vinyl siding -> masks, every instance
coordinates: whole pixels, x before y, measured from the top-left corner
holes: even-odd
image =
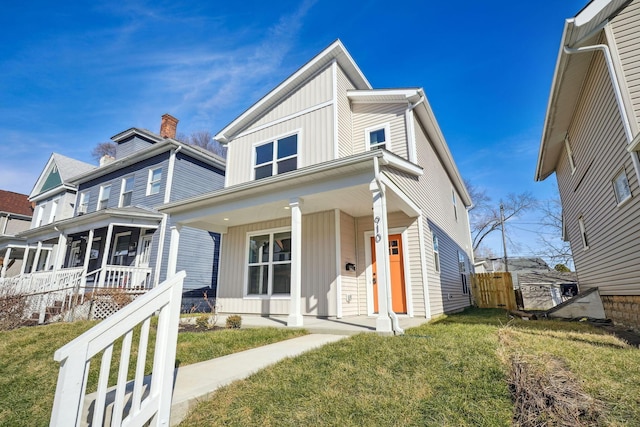
[[[636,123],[640,122],[640,39],[638,30],[640,23],[640,1],[634,0],[617,16],[613,19],[611,24],[615,39],[615,44],[617,48],[628,90]]]
[[[264,143],[298,130],[298,169],[310,165],[327,161],[333,159],[333,119],[332,106],[330,105],[284,122],[277,124],[233,140],[230,144],[233,148],[229,151],[227,162],[228,186],[253,180],[253,153],[255,144]]]
[[[352,263],[358,265],[356,245],[357,241],[355,222],[355,218],[343,212],[340,212],[340,241],[341,257],[339,265],[340,267],[342,293],[341,298],[343,316],[355,316],[360,314],[358,307],[360,298],[358,290],[358,276],[357,271],[348,271],[344,268],[347,263]],[[347,301],[350,297],[350,302]]]
[[[128,156],[136,152],[149,147],[154,144],[138,136],[134,136],[126,141],[125,142],[117,143],[115,159],[120,159]]]
[[[640,279],[637,264],[637,243],[640,239],[640,204],[638,200],[640,190],[631,157],[626,150],[627,142],[605,63],[601,55],[594,55],[590,69],[569,130],[569,136],[576,166],[576,172],[572,175],[566,152],[561,155],[556,172],[569,238],[580,285],[584,288],[599,287],[601,295],[640,295]],[[612,180],[623,168],[626,173],[633,197],[621,206],[617,206]],[[583,218],[589,242],[589,249],[584,251],[578,220],[581,215]]]
[[[224,187],[224,171],[187,156],[182,153],[177,153],[174,168],[174,173],[170,201],[172,202],[220,189]]]
[[[387,142],[386,149],[403,158],[407,159],[408,155],[405,118],[406,104],[377,103],[379,104],[352,104],[352,118],[353,122],[352,129],[353,153],[360,153],[366,151],[365,129],[389,123],[390,127],[390,144]]]
[[[0,219],[0,234],[13,235],[21,231],[26,230],[30,228],[30,221],[21,219],[13,218],[8,219],[8,217],[4,216],[0,218]],[[1,233],[3,231],[4,229],[4,233]]]
[[[302,315],[336,316],[335,226],[334,211],[328,211],[302,216]],[[243,298],[246,282],[246,245],[247,233],[273,229],[290,227],[290,217],[230,228],[222,240],[220,282],[218,290],[218,299],[222,306],[222,311],[230,313],[277,314],[289,314],[289,299],[272,298],[268,299],[259,299]]]
[[[354,153],[354,149],[352,141],[352,115],[350,102],[346,95],[347,90],[354,89],[356,88],[341,68],[337,65],[337,94],[338,116],[338,151],[339,157],[344,157]]]

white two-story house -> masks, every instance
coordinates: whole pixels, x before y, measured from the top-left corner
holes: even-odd
[[[181,240],[181,225],[222,233],[218,298],[224,312],[266,315],[287,315],[290,326],[302,326],[304,316],[332,317],[375,316],[377,331],[397,330],[397,316],[430,317],[470,306],[469,274],[473,265],[467,209],[472,203],[422,88],[374,89],[338,39],[219,132],[214,138],[227,146],[228,155],[224,189],[165,205],[160,210],[171,215],[174,224],[172,250],[177,256],[177,242]]]

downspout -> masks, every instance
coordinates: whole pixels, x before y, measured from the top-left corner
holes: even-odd
[[[404,330],[400,327],[398,317],[392,309],[390,296],[392,292],[389,277],[387,277],[385,281],[387,304],[386,302],[387,309],[387,313],[390,318],[392,322],[392,327],[394,334],[399,335],[404,334]],[[384,191],[384,186],[381,181],[380,175],[379,160],[377,155],[374,159],[374,179],[381,194],[383,198],[387,198]],[[385,233],[385,238],[388,238],[388,233]],[[387,227],[386,218],[385,219],[385,228]]]
[[[412,104],[409,101],[405,113],[405,121],[406,133],[408,141],[408,145],[410,161],[417,164],[417,150],[414,131],[413,126],[412,127],[413,121],[409,119],[411,119],[411,112],[420,104],[425,101],[425,96],[420,94],[420,99]]]
[[[597,45],[587,46],[575,48],[571,48],[567,46],[564,47],[564,52],[569,55],[577,53],[588,52],[599,50],[602,51],[608,68],[610,78],[621,117],[628,145],[633,141],[633,135],[626,108],[623,101],[622,92],[617,77],[613,61],[609,47],[605,44],[599,44]],[[637,178],[640,180],[640,162],[636,153],[630,152],[635,170]]]

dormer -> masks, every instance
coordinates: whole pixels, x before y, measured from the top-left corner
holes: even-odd
[[[154,144],[164,141],[164,139],[175,139],[177,129],[178,119],[168,114],[164,114],[161,120],[160,135],[156,134],[145,129],[135,128],[131,128],[116,135],[111,138],[117,145],[116,150],[115,160],[121,159],[141,150],[147,149]]]

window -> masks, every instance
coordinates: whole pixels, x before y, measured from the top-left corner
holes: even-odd
[[[36,218],[35,226],[38,227],[42,225],[44,209],[46,207],[43,205],[39,205],[38,208],[38,210]]]
[[[121,190],[121,194],[119,206],[122,207],[130,206],[132,201],[132,196],[134,184],[134,177],[130,176],[122,179]]]
[[[613,185],[617,202],[619,205],[631,197],[631,192],[625,170],[623,168],[619,174],[615,177],[613,181]]]
[[[440,271],[439,247],[439,241],[437,236],[434,232],[433,235],[433,245],[434,259],[435,271],[439,273]]]
[[[457,205],[457,201],[456,194],[454,189],[452,189],[452,200],[454,215],[454,217],[456,221],[458,220]]]
[[[459,265],[459,269],[461,276],[462,288],[463,294],[468,294],[469,292],[468,282],[467,269],[466,261],[464,253],[460,251],[458,251]]]
[[[162,168],[150,169],[149,173],[147,189],[147,195],[152,195],[160,193],[160,187],[162,176]]]
[[[110,198],[111,185],[100,186],[100,191],[98,205],[97,209],[99,210],[108,208],[109,196]]]
[[[269,233],[265,232],[249,236],[248,247],[248,266],[247,295],[286,295],[290,294],[291,278],[291,231],[275,231]]]
[[[87,192],[82,192],[80,194],[78,210],[78,214],[84,214],[88,212],[89,198],[89,193]]]
[[[586,231],[586,229],[583,217],[579,217],[578,221],[584,250],[590,249],[589,248],[589,243]]]
[[[256,180],[283,173],[295,170],[297,169],[297,133],[280,139],[256,146],[255,149],[255,157],[254,178]]]
[[[365,129],[366,150],[382,149],[386,149],[386,146],[389,141],[389,123],[382,125]]]
[[[573,174],[574,173],[576,169],[575,162],[573,154],[570,143],[569,142],[568,136],[564,139],[565,144],[565,148],[567,153],[568,160],[571,168],[571,173]]]
[[[59,201],[58,199],[57,199],[52,202],[49,219],[48,223],[51,223],[55,221],[56,214]]]
[[[130,247],[131,239],[131,232],[125,232],[116,234],[112,254],[111,265],[126,265],[130,252],[133,249]]]

